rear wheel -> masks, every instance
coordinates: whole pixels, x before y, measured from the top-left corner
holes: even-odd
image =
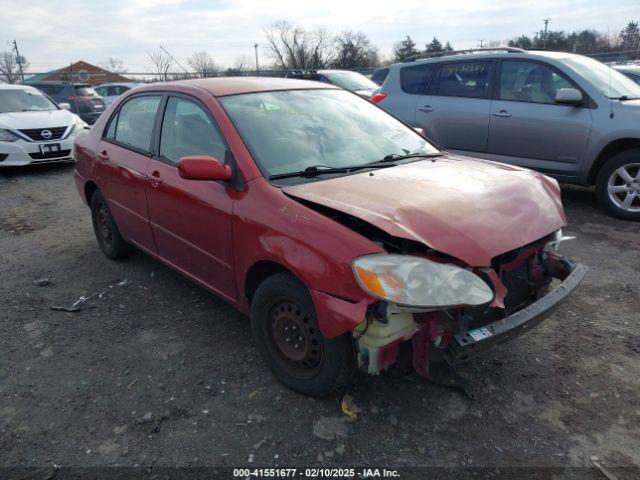
[[[353,345],[348,335],[330,339],[324,337],[319,330],[312,300],[306,287],[288,273],[278,273],[264,281],[257,289],[251,305],[251,322],[254,339],[263,358],[278,380],[291,389],[307,395],[320,396],[329,393],[347,380],[354,369],[353,352]]]
[[[96,190],[93,194],[90,202],[94,232],[99,246],[103,253],[109,258],[114,259],[118,259],[126,257],[133,251],[133,247],[123,239],[105,200],[100,191]]]
[[[604,164],[598,175],[596,181],[596,186],[599,202],[603,208],[616,217],[628,220],[640,221],[640,148],[635,148],[617,154]]]

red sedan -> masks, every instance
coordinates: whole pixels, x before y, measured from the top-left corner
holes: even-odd
[[[578,285],[588,269],[550,251],[562,238],[560,231],[565,222],[557,181],[530,170],[448,154],[429,143],[423,136],[365,100],[331,85],[295,80],[244,77],[184,81],[136,88],[119,98],[77,142],[75,179],[81,196],[89,203],[98,244],[107,258],[124,258],[135,245],[250,315],[254,337],[261,354],[278,379],[292,389],[311,395],[327,394],[357,367],[374,375],[394,364],[404,349],[412,352],[413,366],[421,375],[434,379],[434,365],[453,365],[514,337],[540,322]]]

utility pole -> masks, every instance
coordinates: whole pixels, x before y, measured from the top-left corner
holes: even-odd
[[[544,19],[545,28],[544,29],[543,48],[546,49],[547,47],[547,36],[548,24],[550,20],[550,18],[545,18],[547,19]]]
[[[484,48],[484,45],[483,44],[484,40],[482,39],[480,39],[479,42],[479,48]]]
[[[24,82],[24,74],[22,64],[22,57],[20,56],[16,40],[14,38],[13,45],[16,55],[16,60],[18,64],[21,78],[21,81]]]
[[[258,53],[258,43],[255,43],[254,45],[255,55],[256,73],[257,75],[259,72]]]

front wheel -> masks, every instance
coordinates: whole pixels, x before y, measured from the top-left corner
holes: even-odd
[[[265,362],[279,381],[292,390],[311,396],[321,396],[329,393],[347,380],[354,369],[353,343],[348,335],[329,339],[322,335],[318,327],[313,302],[306,287],[289,273],[278,273],[265,280],[258,288],[251,303],[251,323],[254,339]]]
[[[640,148],[635,148],[620,153],[614,156],[603,165],[596,179],[596,188],[599,202],[604,209],[614,216],[627,220],[640,221]]]

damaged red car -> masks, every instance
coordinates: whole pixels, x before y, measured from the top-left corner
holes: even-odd
[[[298,80],[246,77],[193,80],[146,86],[124,94],[104,113],[88,133],[77,139],[75,179],[79,192],[90,207],[98,245],[108,258],[123,258],[135,247],[160,260],[248,314],[257,348],[276,377],[287,387],[309,395],[324,395],[346,380],[356,367],[375,375],[401,361],[410,364],[421,375],[435,380],[437,367],[463,362],[536,326],[579,285],[588,268],[554,252],[565,220],[557,182],[539,173],[516,167],[453,155],[429,143],[423,136],[364,99],[330,85]]]

